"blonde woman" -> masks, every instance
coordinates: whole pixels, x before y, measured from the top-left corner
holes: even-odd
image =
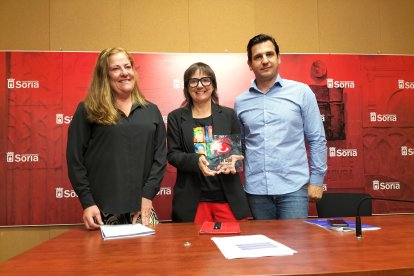
[[[103,224],[123,224],[141,222],[145,225],[158,222],[151,202],[159,190],[166,166],[166,130],[161,114],[157,106],[147,101],[141,93],[137,84],[137,75],[132,56],[125,50],[121,48],[107,48],[100,53],[95,66],[91,83],[87,96],[78,106],[69,127],[67,147],[67,161],[69,178],[83,208],[83,220],[86,228],[90,230],[97,229]]]

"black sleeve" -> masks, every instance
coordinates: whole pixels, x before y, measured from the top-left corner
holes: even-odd
[[[234,110],[232,108],[231,110],[231,133],[234,134],[241,134],[240,128],[240,124],[238,120],[237,116]]]
[[[154,136],[153,151],[153,157],[152,164],[149,175],[145,184],[143,188],[143,197],[152,200],[156,195],[160,189],[161,183],[163,179],[165,173],[166,167],[166,134],[165,125],[161,114],[157,106],[154,105],[155,110],[157,118],[157,124],[156,131]]]
[[[167,155],[168,161],[171,165],[183,171],[192,172],[199,172],[198,162],[200,155],[194,152],[190,153],[186,152],[184,145],[185,143],[181,127],[181,114],[180,109],[172,112],[168,115],[167,126],[167,143],[168,151]]]
[[[80,103],[77,108],[68,129],[68,136],[66,154],[68,173],[69,179],[80,201],[83,208],[89,207],[96,204],[90,190],[90,184],[87,175],[87,170],[85,164],[85,153],[87,149],[91,133],[91,126],[87,119],[87,113],[83,103]]]

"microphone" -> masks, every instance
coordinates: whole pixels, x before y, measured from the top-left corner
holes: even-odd
[[[387,198],[369,197],[365,197],[360,200],[357,207],[356,222],[356,237],[359,239],[363,238],[362,237],[362,228],[360,214],[360,208],[363,202],[369,199],[370,200],[379,200],[390,201],[405,202],[409,202],[414,203],[414,200],[407,200],[395,199]]]

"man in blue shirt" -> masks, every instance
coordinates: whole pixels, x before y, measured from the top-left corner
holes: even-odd
[[[252,38],[247,46],[249,68],[255,75],[255,80],[249,89],[237,97],[235,103],[235,108],[239,120],[241,124],[242,142],[245,155],[245,190],[247,194],[252,214],[255,219],[277,219],[308,218],[308,200],[319,200],[322,196],[323,190],[322,186],[327,169],[326,161],[327,157],[325,132],[316,99],[314,94],[307,84],[281,78],[278,69],[281,59],[278,46],[274,38],[268,35],[261,34]],[[309,149],[310,162],[308,162],[305,139]]]

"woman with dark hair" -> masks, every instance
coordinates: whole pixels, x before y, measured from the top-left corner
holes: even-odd
[[[240,134],[240,127],[235,113],[233,109],[219,105],[219,100],[217,92],[217,81],[213,70],[207,64],[199,62],[191,65],[184,73],[184,100],[181,107],[171,112],[168,116],[167,141],[168,149],[167,159],[170,164],[177,168],[177,176],[174,191],[172,214],[172,220],[176,222],[190,222],[201,223],[205,221],[234,221],[246,218],[249,214],[248,204],[239,176],[234,167],[223,167],[217,170],[210,169],[205,155],[201,151],[196,152],[200,144],[206,143],[212,138],[209,133],[216,135],[229,135]],[[232,156],[240,160],[243,156]],[[196,135],[200,133],[206,133],[206,135]]]
[[[165,145],[166,135],[165,126],[160,112],[157,106],[147,101],[139,90],[133,58],[127,51],[121,48],[107,48],[100,53],[95,66],[91,83],[85,100],[79,104],[69,127],[66,153],[69,178],[83,208],[83,221],[87,229],[98,229],[101,224],[124,224],[140,222],[145,225],[152,223],[157,223],[157,218],[151,202],[158,192],[165,172],[166,164],[166,149]]]

